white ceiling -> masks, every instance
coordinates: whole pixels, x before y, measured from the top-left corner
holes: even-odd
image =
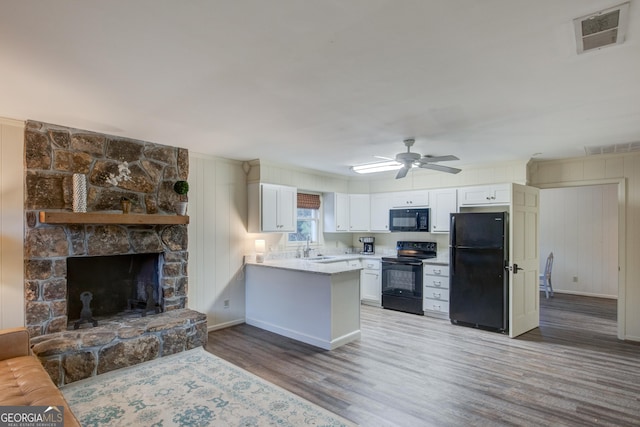
[[[603,0],[127,0],[42,1],[2,0],[0,7],[0,117],[29,119],[188,148],[192,151],[241,160],[262,159],[348,175],[350,165],[376,161],[373,155],[392,157],[404,149],[403,138],[415,137],[414,152],[436,155],[454,154],[462,160],[445,164],[453,166],[530,158],[553,158],[584,155],[584,147],[640,141],[640,0],[632,0],[626,43],[577,56],[572,20],[623,2]]]

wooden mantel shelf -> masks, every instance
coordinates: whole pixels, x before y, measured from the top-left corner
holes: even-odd
[[[189,224],[189,216],[171,215],[145,214],[129,214],[115,213],[93,212],[84,213],[68,212],[57,212],[39,211],[39,219],[41,223],[54,224],[147,224],[151,225],[168,224]]]

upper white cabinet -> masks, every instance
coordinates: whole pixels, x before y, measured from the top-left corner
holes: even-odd
[[[349,232],[349,195],[342,193],[323,193],[323,200],[324,222],[324,232]]]
[[[369,195],[364,194],[324,193],[323,197],[324,215],[324,232],[342,232],[369,231],[370,208]]]
[[[370,227],[370,231],[381,231],[379,232],[389,231],[389,210],[392,206],[391,193],[375,193],[370,195],[370,208],[371,206],[370,218],[371,222]]]
[[[458,206],[496,205],[497,204],[502,205],[511,203],[511,184],[496,184],[494,185],[468,187],[463,187],[458,189]]]
[[[369,231],[370,225],[370,194],[349,194],[349,231],[355,232],[358,231]]]
[[[394,208],[417,207],[429,207],[429,190],[418,190],[416,191],[407,191],[391,193],[391,207]]]
[[[249,210],[248,227],[248,231],[253,233],[262,232],[293,232],[296,230],[297,218],[296,212],[297,204],[297,189],[294,187],[261,183],[248,185],[248,206]]]
[[[454,187],[450,189],[433,190],[430,192],[431,212],[431,233],[448,233],[450,230],[450,214],[457,212],[457,191]]]

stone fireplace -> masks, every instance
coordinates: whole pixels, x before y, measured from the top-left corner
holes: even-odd
[[[69,326],[75,328],[95,326],[102,320],[115,317],[134,318],[163,312],[163,300],[160,286],[161,272],[164,261],[161,253],[135,254],[89,257],[67,257],[67,316],[69,320]]]
[[[79,130],[29,120],[25,130],[25,302],[26,326],[31,334],[33,350],[42,360],[55,382],[59,384],[202,345],[206,340],[206,316],[187,309],[188,263],[187,225],[181,224],[121,224],[114,220],[107,224],[90,224],[75,222],[50,224],[40,222],[39,212],[70,212],[72,207],[72,177],[74,173],[85,174],[87,185],[87,211],[122,215],[121,202],[123,198],[131,200],[131,214],[175,215],[173,207],[179,196],[172,190],[175,180],[188,180],[188,152],[184,149]],[[100,317],[97,329],[86,323],[74,330],[77,305],[69,300],[68,278],[75,278],[76,271],[69,271],[69,265],[89,263],[88,272],[80,280],[91,280],[91,262],[100,267],[104,257],[128,258],[132,269],[143,268],[132,260],[137,255],[153,254],[157,259],[154,284],[159,314],[147,311],[142,319],[142,302],[137,303],[138,316],[122,316],[122,312]],[[94,298],[110,295],[103,288],[119,281],[147,287],[134,277],[119,277],[108,283],[91,283]],[[114,180],[124,166],[128,172],[126,179]],[[103,303],[93,298],[91,304],[96,308]],[[95,281],[106,274],[93,272]],[[147,299],[135,298],[130,289],[128,299]]]

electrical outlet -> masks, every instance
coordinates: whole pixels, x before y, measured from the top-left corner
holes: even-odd
[[[577,276],[573,276],[573,282],[576,283],[578,282],[578,278]]]
[[[228,299],[226,300],[224,300],[224,308],[227,309],[230,307],[230,300]]]

